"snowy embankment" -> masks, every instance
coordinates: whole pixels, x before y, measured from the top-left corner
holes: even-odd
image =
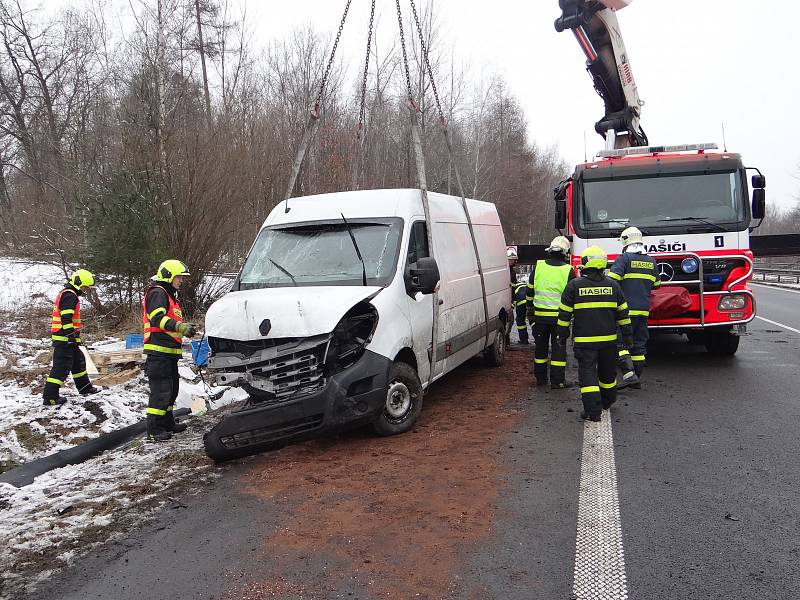
[[[210,388],[205,385],[186,352],[180,363],[181,382],[176,406],[192,408],[196,414],[189,420],[189,430],[162,444],[147,443],[141,438],[82,463],[50,471],[20,489],[0,482],[0,599],[19,598],[38,582],[96,545],[123,534],[151,516],[156,516],[160,508],[173,502],[169,495],[205,483],[217,473],[203,451],[202,435],[219,420],[218,410],[246,398],[246,394],[238,389]],[[12,308],[0,317],[0,472],[144,419],[149,387],[142,373],[89,397],[80,397],[70,380],[61,392],[69,401],[61,407],[42,406],[41,390],[50,368],[51,343],[47,335],[48,316],[40,308],[50,306],[64,276],[53,267],[0,259],[0,271],[13,268],[16,285],[0,290],[0,309]],[[124,341],[108,338],[94,344],[88,339],[90,350],[123,350]],[[38,317],[26,320],[20,318],[32,304],[40,306]]]

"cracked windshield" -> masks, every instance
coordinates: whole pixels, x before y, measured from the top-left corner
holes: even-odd
[[[402,224],[401,219],[388,219],[379,221],[349,221],[350,233],[344,221],[315,223],[299,226],[263,229],[260,234],[244,266],[240,281],[240,289],[248,289],[272,287],[329,285],[363,285],[363,272],[365,267],[367,284],[383,286],[390,282],[395,269]],[[364,260],[363,266],[354,245],[353,237]]]

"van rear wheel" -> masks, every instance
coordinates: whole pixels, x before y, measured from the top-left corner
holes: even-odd
[[[423,402],[423,392],[421,383],[415,369],[406,363],[400,362],[394,362],[390,370],[385,403],[381,414],[373,423],[373,429],[379,435],[385,436],[403,433],[408,431],[414,426],[421,411]]]
[[[503,365],[505,361],[506,342],[506,338],[502,331],[498,330],[493,344],[484,350],[484,359],[487,365],[493,367],[499,367]]]

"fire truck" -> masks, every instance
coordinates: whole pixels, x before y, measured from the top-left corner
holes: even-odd
[[[572,31],[586,57],[586,65],[596,90],[605,103],[605,115],[594,127],[605,140],[605,149],[597,153],[596,160],[577,165],[572,175],[555,189],[555,228],[571,237],[575,258],[590,245],[601,246],[612,261],[622,250],[617,238],[625,227],[636,226],[643,232],[647,252],[655,259],[663,286],[682,286],[690,292],[691,306],[683,313],[668,319],[650,319],[649,327],[658,331],[685,333],[692,342],[704,344],[711,354],[734,355],[748,323],[756,317],[756,300],[748,284],[753,274],[753,255],[750,249],[750,233],[765,216],[765,176],[756,168],[747,167],[738,153],[719,151],[715,143],[651,146],[640,122],[642,105],[615,14],[632,0],[558,0],[563,13],[555,22],[556,31]],[[748,174],[753,193],[748,188]]]

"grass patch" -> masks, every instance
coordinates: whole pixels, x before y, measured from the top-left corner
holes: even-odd
[[[22,447],[31,452],[37,452],[47,448],[47,438],[45,434],[33,430],[29,424],[24,423],[15,426],[12,428],[16,435],[17,439]]]

